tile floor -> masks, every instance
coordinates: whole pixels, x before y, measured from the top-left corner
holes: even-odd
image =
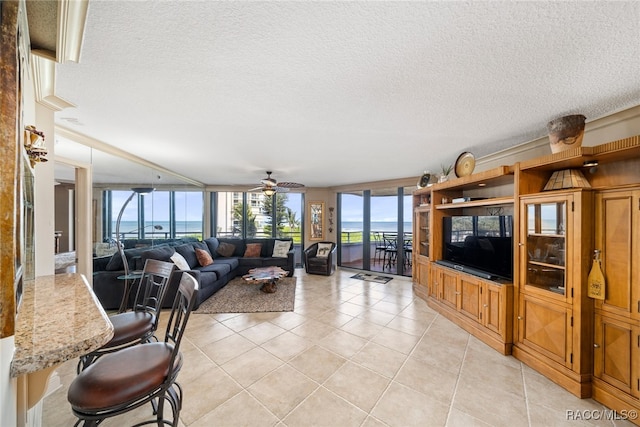
[[[501,355],[430,309],[424,301],[413,296],[410,279],[397,277],[385,285],[351,279],[355,271],[341,270],[331,277],[307,275],[301,270],[296,270],[297,286],[294,312],[248,314],[192,314],[182,347],[186,361],[178,379],[185,391],[180,426],[360,426],[365,427],[388,426],[632,426],[628,421],[592,420],[570,420],[569,413],[582,418],[597,417],[604,407],[591,399],[580,400],[510,356]],[[75,420],[66,399],[66,388],[75,375],[76,360],[63,364],[58,371],[63,386],[44,399],[42,426],[71,426]],[[104,422],[105,426],[131,425],[150,416],[150,408],[145,406],[132,413]]]

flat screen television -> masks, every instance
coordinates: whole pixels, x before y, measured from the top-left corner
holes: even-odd
[[[489,279],[496,279],[500,278],[512,280],[513,276],[513,220],[511,215],[482,216],[478,215],[444,217],[443,223],[443,259],[441,264],[482,277]]]

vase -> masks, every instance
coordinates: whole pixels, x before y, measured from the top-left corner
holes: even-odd
[[[580,147],[583,139],[585,123],[585,115],[569,115],[552,120],[547,125],[551,150],[554,154],[565,150]]]
[[[448,181],[448,175],[440,175],[438,179],[439,184],[440,183]]]

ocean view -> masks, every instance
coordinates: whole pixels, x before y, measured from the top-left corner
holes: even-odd
[[[392,232],[397,232],[397,222],[371,221],[371,231]],[[363,223],[356,221],[343,221],[342,224],[342,231],[346,232],[351,231],[363,231]],[[408,232],[412,231],[412,222],[404,222],[404,231]]]

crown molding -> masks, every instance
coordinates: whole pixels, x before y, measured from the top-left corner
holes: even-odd
[[[79,62],[88,8],[89,0],[60,0],[58,4],[58,27],[56,45],[56,62],[61,63],[68,61]]]
[[[75,107],[75,105],[55,95],[55,69],[56,63],[50,57],[47,51],[41,51],[33,50],[31,57],[31,67],[34,79],[34,90],[36,102],[49,108],[55,111],[60,111],[66,108]]]

